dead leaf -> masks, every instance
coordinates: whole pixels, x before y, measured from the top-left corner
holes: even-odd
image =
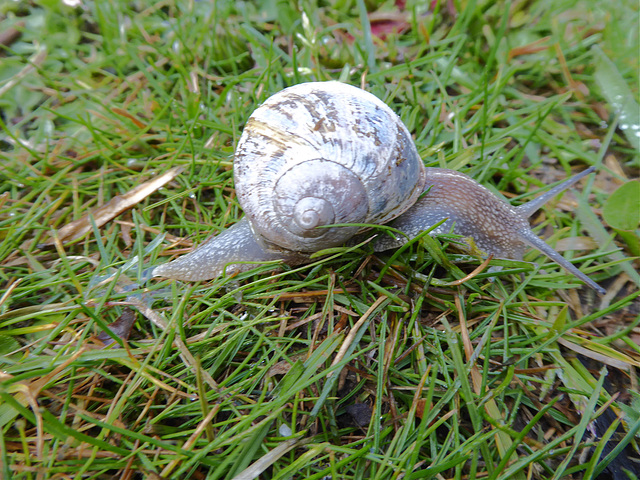
[[[280,361],[268,369],[266,378],[270,378],[275,375],[283,375],[289,372],[289,371],[297,360],[304,360],[306,357],[306,353],[298,354],[291,356],[288,360],[284,360]]]
[[[128,209],[132,207],[175,178],[180,174],[182,167],[174,167],[162,175],[135,187],[125,194],[116,196],[104,205],[93,210],[81,218],[66,225],[58,230],[55,234],[60,241],[67,243],[81,238],[92,230],[91,218],[97,227],[102,226]],[[54,238],[53,236],[43,244],[46,246],[54,244]]]
[[[136,314],[132,309],[126,308],[117,320],[109,324],[109,328],[113,334],[124,340],[128,340],[133,326],[136,320]],[[103,343],[105,347],[114,343],[114,339],[107,333],[103,331],[96,336],[96,339]]]

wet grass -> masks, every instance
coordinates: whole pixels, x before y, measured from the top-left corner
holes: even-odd
[[[637,457],[639,344],[637,230],[613,230],[602,220],[601,211],[610,194],[639,170],[632,115],[638,100],[638,8],[630,1],[609,10],[600,2],[433,2],[430,10],[420,2],[273,2],[81,2],[77,8],[55,3],[14,2],[1,6],[0,132],[0,458],[3,478],[229,478],[317,479],[456,478],[522,479],[597,478],[630,454]],[[517,205],[576,171],[595,165],[599,173],[532,217],[536,232],[609,290],[602,298],[532,250],[523,261],[492,260],[498,271],[475,271],[483,260],[449,248],[456,239],[423,237],[398,253],[374,254],[369,244],[346,248],[306,265],[273,273],[269,266],[236,276],[192,284],[158,279],[141,284],[145,271],[236,222],[242,213],[234,194],[231,157],[245,121],[258,104],[289,84],[331,78],[363,86],[389,104],[411,131],[426,165],[461,170]],[[179,174],[110,217],[115,200],[128,201],[131,190],[177,168]],[[77,220],[88,229],[80,238],[61,237],[61,228]]]

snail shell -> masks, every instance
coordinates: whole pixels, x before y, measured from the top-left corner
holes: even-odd
[[[383,224],[396,217],[413,205],[423,190],[425,180],[423,163],[405,126],[389,107],[372,94],[339,82],[301,84],[286,89],[270,98],[251,115],[239,140],[234,161],[234,174],[237,196],[253,229],[269,247],[307,253],[342,244],[360,230],[359,226],[320,228],[331,224]]]
[[[397,247],[442,220],[446,220],[434,233],[453,233],[472,238],[481,251],[500,257],[520,259],[527,245],[536,248],[600,293],[604,290],[534,234],[527,219],[543,204],[594,170],[587,169],[524,205],[514,207],[465,175],[451,170],[424,167],[408,131],[394,112],[378,98],[358,88],[337,82],[319,82],[296,85],[273,95],[250,116],[238,144],[234,160],[234,176],[238,198],[246,216],[236,224],[188,254],[152,269],[152,275],[192,281],[214,278],[222,274],[249,270],[257,264],[277,260],[293,265],[305,263],[313,252],[343,244],[363,229],[361,224],[382,224],[392,221],[391,225],[405,234],[401,237],[381,236],[374,245],[376,251]]]

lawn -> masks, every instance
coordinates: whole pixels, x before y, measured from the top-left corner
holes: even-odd
[[[545,0],[503,2],[452,0],[195,1],[4,1],[0,12],[0,477],[18,479],[502,479],[634,479],[640,470],[640,402],[638,370],[640,366],[640,209],[639,10],[637,1]],[[364,88],[388,104],[407,127],[426,166],[459,170],[516,206],[592,165],[597,171],[537,211],[530,219],[533,231],[607,291],[602,296],[532,248],[522,260],[488,258],[476,249],[460,249],[457,235],[419,236],[400,249],[376,253],[369,238],[325,250],[302,265],[262,265],[249,271],[193,283],[149,276],[150,269],[188,252],[242,218],[233,180],[233,154],[248,117],[268,97],[295,83],[336,80]]]

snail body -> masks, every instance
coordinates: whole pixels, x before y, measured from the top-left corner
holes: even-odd
[[[254,268],[256,263],[279,260],[291,265],[304,264],[313,252],[343,244],[362,231],[361,226],[340,226],[344,224],[389,224],[405,234],[404,238],[380,237],[374,244],[375,251],[380,251],[400,245],[443,219],[447,219],[434,233],[453,233],[473,238],[476,246],[486,253],[505,258],[521,259],[527,245],[536,248],[602,294],[604,290],[536,236],[530,229],[528,217],[544,203],[592,171],[587,169],[525,205],[513,207],[467,176],[451,170],[425,167],[404,124],[386,104],[373,95],[355,87],[337,82],[312,82],[287,88],[271,97],[250,115],[234,156],[234,179],[239,202],[245,212],[245,218],[188,254],[153,269],[152,275],[190,281],[203,280]]]

